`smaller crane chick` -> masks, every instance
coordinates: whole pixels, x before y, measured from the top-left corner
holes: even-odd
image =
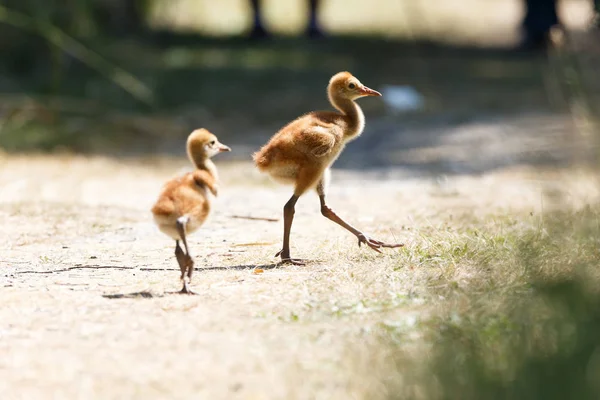
[[[187,154],[189,159],[195,166],[196,170],[170,180],[165,184],[158,198],[151,211],[157,226],[164,233],[175,240],[175,255],[180,268],[183,287],[179,293],[188,294],[196,294],[189,289],[194,267],[194,263],[189,250],[186,237],[197,230],[206,220],[211,210],[213,198],[217,196],[218,190],[218,176],[216,167],[210,158],[221,152],[232,151],[229,147],[220,143],[215,135],[205,129],[197,129],[190,134],[187,140]],[[182,240],[185,251],[179,246]]]

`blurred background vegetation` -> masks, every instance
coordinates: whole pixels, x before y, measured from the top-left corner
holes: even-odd
[[[418,323],[427,345],[418,347],[417,351],[406,351],[407,343],[413,341],[403,326],[382,326],[381,341],[392,349],[391,367],[385,379],[389,387],[389,399],[598,399],[600,395],[600,271],[598,267],[600,238],[599,207],[593,206],[574,212],[552,212],[528,221],[518,218],[503,221],[503,232],[476,228],[450,244],[447,237],[436,237],[441,243],[435,256],[460,265],[473,264],[478,272],[469,278],[469,286],[441,277],[431,301],[440,303],[441,307]]]
[[[1,0],[0,13],[0,147],[8,152],[67,151],[125,156],[130,155],[183,154],[182,142],[191,129],[204,125],[237,150],[232,156],[244,158],[285,122],[309,110],[327,108],[324,88],[331,74],[348,69],[369,86],[410,85],[425,97],[424,108],[397,114],[383,102],[363,101],[373,135],[355,146],[376,149],[395,135],[407,146],[440,139],[423,133],[431,126],[442,132],[468,122],[495,118],[508,122],[522,115],[535,115],[533,130],[556,127],[556,115],[570,122],[568,138],[582,140],[588,153],[574,153],[568,162],[588,161],[596,169],[597,122],[600,108],[600,35],[581,31],[591,14],[590,1],[562,1],[562,18],[573,35],[559,38],[555,49],[542,53],[516,52],[522,10],[520,0],[459,0],[440,2],[409,0],[325,0],[320,16],[327,36],[319,39],[303,38],[306,9],[305,1],[264,1],[266,24],[275,36],[267,40],[249,40],[252,18],[247,0]],[[597,206],[580,212],[550,215],[534,228],[495,240],[481,241],[475,232],[450,248],[448,257],[469,257],[495,276],[502,271],[513,278],[482,281],[467,290],[446,282],[438,295],[448,299],[447,306],[423,325],[432,344],[423,374],[415,378],[415,391],[407,394],[405,386],[390,398],[533,399],[600,399],[600,303],[598,273],[600,241]],[[396,347],[398,333],[388,329],[384,335],[387,346]],[[398,373],[406,373],[405,358],[398,349]],[[368,163],[389,167],[391,160],[371,158]],[[390,371],[390,392],[394,393],[395,371]],[[408,159],[398,158],[393,165],[410,165]]]
[[[254,147],[286,121],[308,110],[329,107],[323,94],[329,76],[340,70],[350,70],[371,87],[386,85],[410,85],[426,98],[424,108],[395,119],[383,102],[367,101],[362,103],[372,120],[387,117],[392,127],[424,121],[459,122],[482,116],[571,111],[570,92],[579,90],[571,72],[591,74],[594,68],[563,57],[560,62],[548,63],[547,56],[515,54],[510,48],[518,42],[523,6],[520,0],[456,1],[435,5],[422,0],[324,1],[318,15],[327,37],[309,41],[302,34],[308,18],[306,0],[263,0],[265,25],[275,35],[269,40],[249,40],[248,33],[252,27],[251,7],[248,0],[68,0],[1,0],[0,5],[0,99],[0,146],[8,151],[56,149],[117,154],[176,151],[189,129],[203,125],[241,146]],[[563,20],[569,27],[580,28],[589,20],[591,3],[583,0],[561,2]]]

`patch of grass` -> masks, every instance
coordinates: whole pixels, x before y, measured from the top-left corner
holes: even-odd
[[[60,120],[54,121],[47,121],[36,116],[32,116],[23,121],[7,120],[0,128],[0,148],[10,152],[27,152],[35,151],[50,152],[65,151],[89,153],[111,151],[116,148],[122,148],[143,147],[135,139],[135,130],[126,124],[112,124],[88,118],[63,118],[56,114]]]
[[[532,226],[509,235],[496,235],[475,230],[468,235],[457,236],[456,241],[434,245],[426,245],[415,254],[415,261],[443,270],[438,279],[445,298],[433,308],[432,316],[421,324],[429,347],[429,361],[419,377],[415,377],[421,395],[407,394],[408,387],[393,386],[389,398],[466,399],[555,399],[570,398],[587,399],[598,398],[600,391],[597,381],[600,371],[597,353],[600,343],[600,276],[598,269],[600,234],[600,207],[596,206],[576,212],[561,212],[546,216],[539,227]],[[468,284],[453,285],[457,277],[469,272]],[[409,367],[405,365],[396,370],[401,376]],[[383,330],[389,344],[390,332]],[[390,382],[400,382],[403,378],[395,377]],[[416,362],[424,363],[421,353]]]
[[[516,256],[515,252],[519,248],[524,230],[537,230],[536,218],[523,215],[521,216],[487,216],[483,219],[468,218],[457,222],[456,226],[427,227],[416,230],[417,239],[404,249],[404,257],[394,266],[396,270],[407,269],[417,272],[426,271],[423,275],[427,281],[426,286],[437,295],[447,296],[467,290],[474,292],[487,292],[518,284],[523,278],[522,271],[515,270],[511,265]],[[505,264],[499,266],[496,260],[505,260]]]

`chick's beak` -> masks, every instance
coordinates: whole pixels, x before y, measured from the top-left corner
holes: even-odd
[[[379,92],[375,90],[369,88],[365,86],[362,86],[360,89],[360,93],[365,96],[381,96],[383,95]]]
[[[225,145],[221,144],[219,144],[218,148],[219,152],[227,152],[231,151],[231,148]]]

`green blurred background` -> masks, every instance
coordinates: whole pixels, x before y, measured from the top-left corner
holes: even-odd
[[[318,16],[327,37],[313,40],[303,37],[308,15],[305,0],[263,0],[265,25],[274,35],[268,40],[252,40],[247,37],[252,25],[251,5],[245,0],[69,0],[3,0],[0,6],[0,146],[7,151],[61,150],[119,155],[146,153],[182,153],[181,143],[191,129],[204,125],[241,150],[230,157],[244,157],[287,121],[307,111],[329,107],[323,92],[330,76],[341,70],[350,70],[369,86],[409,85],[424,97],[424,106],[416,111],[393,113],[384,101],[362,101],[370,126],[385,134],[437,127],[428,140],[442,134],[438,128],[482,118],[512,116],[541,111],[545,115],[572,111],[572,90],[581,90],[565,78],[574,64],[563,57],[550,62],[547,55],[518,53],[512,50],[518,41],[524,4],[518,0],[457,0],[437,4],[425,0],[323,1]],[[591,1],[563,1],[560,5],[563,23],[577,31],[591,18]],[[375,161],[377,164],[411,163],[397,156]],[[365,141],[362,146],[374,146],[383,139],[374,132],[371,143]],[[579,64],[575,68],[590,71],[591,66]]]

